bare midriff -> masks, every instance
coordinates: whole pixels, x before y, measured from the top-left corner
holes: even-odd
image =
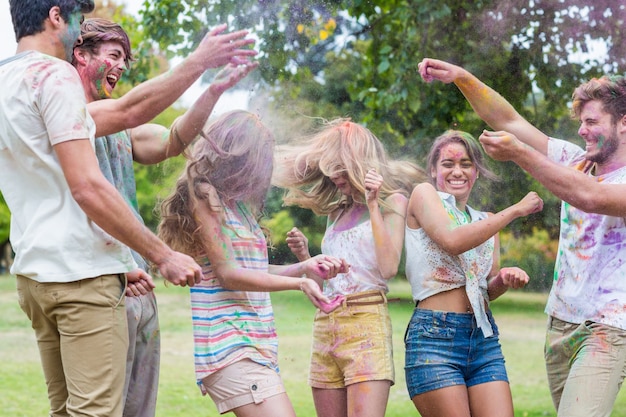
[[[417,307],[421,309],[462,313],[474,313],[466,293],[465,287],[461,287],[436,294],[418,302]],[[487,304],[485,304],[486,311],[488,308]]]

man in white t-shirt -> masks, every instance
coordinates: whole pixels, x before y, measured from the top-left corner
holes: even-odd
[[[11,272],[17,276],[18,298],[35,331],[48,390],[51,416],[84,415],[121,417],[128,336],[124,303],[125,273],[136,267],[128,247],[132,248],[156,266],[163,277],[176,285],[193,285],[201,279],[201,268],[187,255],[173,251],[137,220],[122,197],[101,173],[93,148],[94,137],[112,133],[147,122],[173,102],[209,67],[240,62],[242,56],[254,54],[239,49],[252,41],[209,34],[184,63],[165,76],[140,85],[119,100],[100,100],[93,120],[87,111],[85,95],[77,72],[69,63],[84,14],[94,10],[93,0],[9,0],[17,42],[17,55],[0,63],[0,167],[0,189],[12,214],[10,239],[16,254]]]
[[[626,77],[604,77],[581,84],[573,93],[572,115],[580,121],[579,135],[585,142],[585,150],[567,141],[550,138],[529,123],[502,97],[463,68],[439,60],[425,59],[419,65],[421,75],[427,81],[437,79],[447,83],[454,82],[465,96],[479,116],[498,132],[484,131],[479,140],[489,155],[498,160],[512,160],[529,173],[562,200],[559,247],[554,280],[546,308],[549,320],[546,338],[545,357],[549,383],[553,401],[560,417],[586,416],[609,416],[626,372],[626,235]]]

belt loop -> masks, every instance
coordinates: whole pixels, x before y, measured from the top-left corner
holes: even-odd
[[[382,299],[383,297],[384,303],[385,304],[389,303],[388,302],[388,300],[385,293],[383,293],[385,292],[381,290],[378,292],[380,292]]]

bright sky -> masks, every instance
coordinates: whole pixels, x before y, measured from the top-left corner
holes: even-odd
[[[0,2],[0,60],[7,58],[14,55],[16,50],[15,36],[10,14],[9,2],[6,0]],[[213,114],[219,114],[237,108],[246,108],[250,98],[249,92],[240,90],[233,91],[231,90],[223,95],[217,104]],[[196,82],[182,97],[181,104],[187,107],[191,105],[204,89],[205,87]],[[141,7],[143,0],[118,0],[117,3],[126,5],[126,11],[132,14],[136,14]]]

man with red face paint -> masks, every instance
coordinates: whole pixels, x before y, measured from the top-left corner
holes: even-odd
[[[181,153],[196,137],[204,126],[221,94],[248,74],[258,63],[237,66],[230,64],[217,74],[212,83],[185,114],[176,120],[169,129],[157,124],[146,124],[95,139],[95,150],[101,170],[108,181],[112,183],[123,196],[137,218],[141,221],[137,200],[133,161],[145,164],[154,164]],[[133,256],[139,267],[126,275],[128,279],[126,306],[129,336],[124,397],[124,417],[155,417],[160,356],[160,338],[156,299],[153,291],[154,285],[152,278],[148,273],[148,264],[141,255],[133,251]],[[74,49],[73,65],[77,68],[89,103],[109,98],[118,81],[133,59],[129,38],[121,26],[107,19],[93,18],[84,21],[81,25],[81,41]],[[98,112],[87,105],[92,115]]]
[[[483,132],[479,139],[487,153],[495,159],[514,161],[563,201],[561,212],[561,230],[553,284],[545,311],[549,316],[545,349],[545,358],[552,399],[560,417],[593,416],[609,416],[626,373],[626,251],[623,241],[626,237],[626,77],[604,77],[583,83],[573,92],[572,115],[580,121],[579,135],[586,141],[584,149],[566,141],[550,138],[528,122],[501,96],[463,68],[439,60],[425,59],[419,65],[420,75],[427,81],[438,80],[455,83],[481,118],[498,132]]]

